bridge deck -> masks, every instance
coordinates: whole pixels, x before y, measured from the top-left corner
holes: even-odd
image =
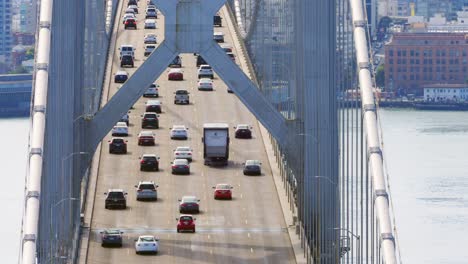
[[[227,93],[226,86],[218,77],[214,81],[215,91],[209,92],[198,91],[195,58],[192,54],[183,54],[182,58],[184,75],[184,81],[168,81],[165,74],[156,81],[160,86],[160,99],[163,103],[163,112],[160,116],[160,128],[154,131],[156,135],[156,147],[137,146],[136,136],[141,130],[140,116],[144,111],[145,98],[140,98],[131,112],[127,155],[109,155],[107,141],[111,138],[110,133],[104,140],[102,145],[94,200],[89,200],[88,208],[92,208],[91,232],[87,246],[86,258],[82,254],[81,262],[92,263],[296,263],[279,202],[258,124],[254,117],[234,95]],[[253,125],[254,138],[250,140],[235,139],[232,127],[230,131],[231,142],[229,167],[223,168],[211,168],[203,165],[201,134],[204,122],[227,122],[231,127],[241,122]],[[163,16],[157,18],[158,30],[143,30],[145,3],[141,0],[138,30],[124,30],[120,13],[124,6],[119,6],[116,22],[116,34],[113,58],[107,67],[112,67],[106,81],[109,99],[120,85],[113,83],[113,74],[119,70],[118,47],[122,44],[133,44],[136,48],[136,67],[144,62],[144,50],[143,37],[145,33],[156,32],[159,43],[163,36]],[[197,234],[177,234],[175,218],[179,216],[177,200],[184,195],[195,195],[200,198],[201,212],[197,217]],[[187,176],[170,175],[173,148],[190,145],[194,151],[194,160],[191,164],[191,174]],[[135,254],[134,239],[143,234],[152,234],[160,238],[160,253],[156,256],[140,256]],[[110,188],[122,188],[128,192],[126,210],[104,210],[104,193]],[[157,202],[137,202],[134,185],[142,180],[153,180],[159,185]],[[106,228],[120,228],[124,233],[124,248],[101,248],[99,231]],[[146,153],[155,153],[160,156],[160,172],[139,172],[139,157]],[[214,201],[212,185],[224,182],[234,185],[232,201]],[[248,159],[258,159],[263,161],[263,176],[243,176],[241,163]],[[174,123],[189,126],[189,139],[185,141],[174,141],[169,138],[169,129]],[[173,92],[178,88],[189,89],[191,105],[173,105]],[[225,23],[230,21],[224,17],[224,27],[214,30],[224,32],[226,42],[233,45],[234,38]],[[131,74],[136,68],[128,70]],[[242,58],[236,57],[237,62]]]

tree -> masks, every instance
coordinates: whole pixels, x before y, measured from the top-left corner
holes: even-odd
[[[17,67],[13,70],[8,73],[10,74],[22,74],[29,73],[29,72],[26,68],[22,66],[19,66]]]
[[[376,70],[375,78],[376,80],[376,85],[379,87],[384,87],[385,83],[385,79],[384,64],[380,64]]]
[[[27,50],[25,54],[25,60],[35,59],[34,58],[34,51],[35,53],[34,47],[32,47],[28,49]]]

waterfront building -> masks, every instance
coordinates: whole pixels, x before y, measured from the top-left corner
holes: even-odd
[[[385,91],[394,92],[398,95],[414,94],[417,96],[423,96],[423,86],[442,83],[449,84],[465,84],[468,80],[468,36],[463,33],[433,33],[429,32],[415,33],[402,32],[394,34],[391,42],[385,45]]]
[[[11,50],[12,44],[12,34],[11,30],[12,12],[11,0],[0,0],[0,63],[9,63],[10,59]]]
[[[461,102],[468,101],[468,86],[465,84],[435,84],[424,86],[424,100],[428,102]]]

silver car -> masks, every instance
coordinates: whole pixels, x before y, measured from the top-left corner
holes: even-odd
[[[137,189],[136,196],[137,201],[146,200],[157,200],[158,198],[157,193],[157,189],[158,185],[151,181],[140,181],[138,185],[134,185]]]
[[[190,174],[190,167],[189,162],[185,159],[175,159],[172,163],[172,174]]]
[[[174,104],[189,104],[189,92],[186,90],[177,90],[175,93]]]

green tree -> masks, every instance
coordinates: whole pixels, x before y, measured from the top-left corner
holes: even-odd
[[[26,68],[22,66],[19,66],[17,67],[13,70],[8,73],[10,74],[22,74],[29,73],[29,72]]]
[[[33,47],[28,49],[27,50],[25,54],[25,59],[28,60],[33,59],[34,57],[34,53],[35,51]]]
[[[376,74],[375,77],[376,81],[376,85],[379,87],[384,87],[385,83],[385,79],[384,64],[380,64],[376,70]]]

